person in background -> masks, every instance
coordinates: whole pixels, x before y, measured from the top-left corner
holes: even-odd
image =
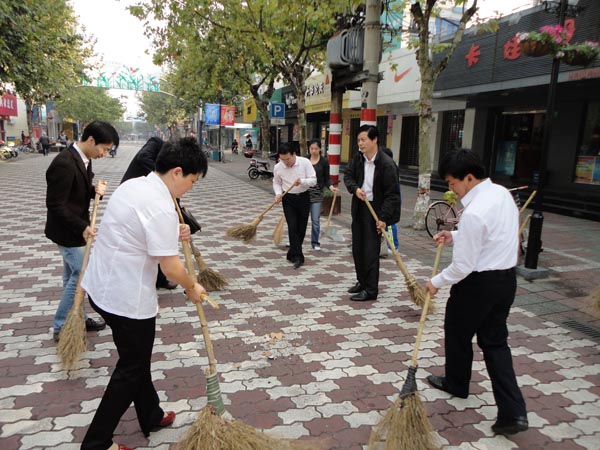
[[[252,150],[253,146],[252,140],[250,135],[248,135],[247,138],[245,146],[246,147],[246,151],[248,151]]]
[[[519,248],[519,213],[512,196],[507,189],[494,183],[485,176],[485,169],[479,157],[470,150],[458,149],[445,154],[439,165],[439,175],[448,182],[448,186],[460,199],[464,207],[458,229],[454,231],[441,231],[432,237],[436,243],[453,244],[451,264],[427,282],[425,289],[433,297],[442,286],[452,285],[446,307],[444,324],[445,342],[445,374],[441,376],[429,375],[427,380],[431,386],[461,398],[468,398],[472,370],[473,350],[472,345],[473,336],[477,335],[477,342],[483,353],[498,410],[497,419],[491,430],[497,434],[514,434],[528,429],[526,405],[516,380],[508,338],[507,318],[515,297],[517,283],[515,270]]]
[[[398,237],[397,224],[395,223],[387,226],[385,232],[389,235],[390,239],[394,244],[394,248],[398,251],[399,245],[399,241]],[[382,233],[381,237],[381,241],[380,258],[385,259],[391,251],[388,242],[385,238]],[[393,153],[390,148],[385,147],[381,149],[393,160]],[[399,181],[399,168],[394,160],[394,165],[396,169],[397,175]],[[402,198],[400,193],[400,202],[402,202]],[[400,190],[400,182],[398,186]]]
[[[39,142],[42,147],[42,151],[45,157],[49,154],[50,146],[50,140],[46,134],[45,133],[40,137]]]
[[[82,266],[85,247],[87,238],[96,234],[90,227],[89,206],[96,193],[102,196],[105,192],[106,183],[101,181],[93,185],[92,159],[103,158],[113,145],[119,146],[119,137],[114,127],[106,122],[93,121],[85,127],[80,141],[63,150],[53,159],[46,172],[47,190],[46,196],[47,218],[45,229],[45,236],[57,245],[63,259],[63,292],[54,318],[53,333],[54,340],[58,343],[60,331],[73,304],[77,284]],[[87,318],[85,322],[87,331],[98,331],[105,328],[104,321]]]
[[[155,284],[158,262],[170,279],[184,287],[187,297],[194,303],[201,302],[206,290],[187,272],[179,255],[178,240],[190,240],[190,226],[180,224],[172,199],[182,197],[207,171],[207,160],[194,138],[184,138],[174,143],[168,142],[161,149],[156,159],[155,170],[147,176],[129,180],[118,187],[109,200],[102,221],[102,227],[91,253],[88,267],[83,278],[82,287],[88,292],[91,305],[105,320],[111,329],[119,359],[81,446],[81,450],[131,450],[113,442],[114,432],[122,416],[133,402],[141,430],[146,437],[154,430],[171,425],[175,421],[176,412],[163,410],[151,377],[151,362],[158,309],[157,295]]]
[[[308,189],[316,184],[317,180],[314,168],[307,158],[297,157],[295,151],[286,144],[281,144],[278,151],[279,161],[274,168],[273,188],[275,193],[275,199],[277,203],[282,202],[287,225],[290,246],[287,253],[287,259],[297,269],[303,265],[305,261],[302,247],[306,232],[310,208],[310,200]],[[282,196],[283,192],[290,190],[286,195]]]
[[[380,233],[385,232],[387,226],[398,222],[400,215],[400,194],[398,177],[394,161],[384,152],[378,150],[378,140],[379,134],[377,128],[371,125],[362,125],[358,131],[357,138],[359,150],[352,160],[348,164],[344,177],[344,182],[349,192],[353,195],[351,207],[352,225],[352,250],[357,280],[356,284],[347,291],[352,294],[351,301],[372,301],[377,299],[378,293],[380,241]],[[364,199],[369,200],[379,219],[377,223],[373,218]]]
[[[313,249],[319,251],[321,250],[319,238],[320,236],[320,217],[321,213],[325,187],[329,188],[332,192],[337,192],[339,189],[332,185],[330,174],[330,167],[326,158],[322,157],[321,152],[321,144],[319,140],[312,140],[309,146],[309,159],[315,171],[317,179],[316,185],[309,188],[311,225],[311,244]]]

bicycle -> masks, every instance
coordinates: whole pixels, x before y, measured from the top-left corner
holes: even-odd
[[[458,198],[455,193],[451,191],[444,192],[444,200],[437,200],[431,203],[427,209],[425,217],[425,224],[428,234],[432,237],[439,232],[444,230],[449,231],[455,230],[459,221],[464,208],[457,209],[456,205]],[[520,205],[520,199],[516,191],[527,189],[529,186],[520,186],[509,190],[512,194],[520,214],[525,210],[536,194],[537,191],[533,191],[523,206]],[[525,253],[527,243],[528,235],[525,225],[530,220],[530,215],[525,218],[519,229],[520,241],[520,247],[521,253]]]

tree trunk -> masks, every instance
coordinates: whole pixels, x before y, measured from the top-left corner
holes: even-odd
[[[255,99],[260,116],[260,149],[262,152],[262,157],[266,159],[270,153],[270,124],[268,106],[268,101],[264,101],[262,100],[258,101]]]
[[[299,139],[300,155],[308,155],[307,140],[307,133],[306,129],[307,123],[306,117],[305,98],[305,84],[303,79],[301,82],[301,86],[298,86],[297,91],[298,122],[299,128]]]
[[[434,76],[433,71],[430,67],[421,69],[421,82],[419,106],[419,167],[418,192],[413,215],[413,228],[416,230],[425,230],[425,216],[430,200],[431,162],[430,141],[430,137],[432,122],[432,105]]]

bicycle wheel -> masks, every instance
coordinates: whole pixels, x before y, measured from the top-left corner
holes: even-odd
[[[454,229],[457,222],[456,219],[457,216],[455,211],[451,206],[451,205],[444,201],[434,201],[428,208],[425,219],[426,230],[431,237],[440,231],[445,230],[450,231]]]
[[[253,167],[248,170],[248,174],[249,178],[253,180],[258,179],[259,175],[259,170]]]

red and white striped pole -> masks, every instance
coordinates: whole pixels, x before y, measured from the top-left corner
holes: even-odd
[[[330,177],[333,184],[337,186],[339,182],[339,174],[341,150],[342,130],[342,107],[343,91],[337,90],[332,92],[332,98],[330,115],[329,134],[328,159],[330,167]]]

